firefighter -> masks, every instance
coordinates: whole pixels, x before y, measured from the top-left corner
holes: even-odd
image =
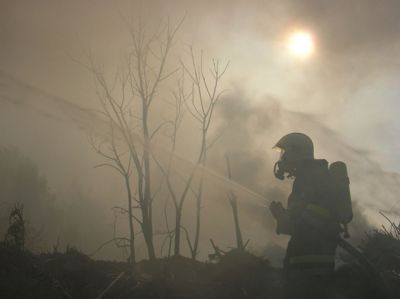
[[[340,228],[339,222],[335,220],[335,201],[332,197],[333,192],[328,162],[323,159],[315,159],[313,142],[307,135],[300,133],[290,133],[279,140],[275,146],[280,152],[280,158],[274,168],[274,174],[279,179],[294,178],[292,191],[288,198],[287,209],[279,202],[272,202],[269,209],[277,222],[277,233],[290,235],[284,262],[284,299],[303,298],[314,299],[330,298],[334,296],[331,287],[331,283],[335,265],[335,252],[337,245],[335,236],[339,236]]]

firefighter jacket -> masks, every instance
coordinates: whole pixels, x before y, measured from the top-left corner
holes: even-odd
[[[332,189],[327,160],[307,160],[302,162],[296,170],[292,191],[288,199],[288,208],[278,220],[277,232],[289,234],[291,237],[288,244],[284,263],[284,267],[287,272],[292,274],[298,272],[302,275],[309,273],[312,275],[316,275],[333,272],[334,268],[335,250],[337,245],[333,238],[326,238],[324,234],[332,236],[339,233],[339,225],[333,218],[331,214],[334,203],[331,197]]]

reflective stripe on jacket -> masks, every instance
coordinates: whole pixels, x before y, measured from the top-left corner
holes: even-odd
[[[326,219],[330,219],[331,217],[331,213],[329,210],[322,207],[318,205],[311,203],[306,206],[306,210],[312,214],[314,216]]]

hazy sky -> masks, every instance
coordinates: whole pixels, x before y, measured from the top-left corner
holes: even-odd
[[[342,0],[330,1],[318,0],[248,1],[107,1],[103,0],[69,1],[40,0],[36,1],[0,0],[0,70],[34,86],[65,99],[75,105],[95,108],[96,100],[91,76],[70,58],[81,59],[83,51],[90,45],[97,60],[103,63],[107,72],[111,71],[130,42],[121,15],[133,19],[141,12],[151,26],[169,15],[174,23],[186,16],[174,49],[174,57],[187,55],[187,44],[204,50],[206,57],[216,57],[231,62],[224,83],[228,91],[218,110],[215,130],[230,124],[212,160],[225,151],[232,151],[236,158],[238,180],[262,193],[274,196],[274,190],[287,190],[272,179],[271,168],[276,157],[269,149],[281,135],[293,131],[302,131],[314,138],[317,157],[347,161],[354,183],[353,194],[371,221],[379,223],[378,209],[389,209],[394,205],[400,190],[398,172],[400,168],[398,132],[400,128],[398,113],[400,40],[400,2],[396,0]],[[34,159],[57,192],[76,184],[90,193],[101,194],[105,200],[113,194],[112,187],[102,187],[100,193],[97,189],[98,181],[105,178],[91,167],[98,161],[87,144],[85,132],[79,129],[67,115],[78,111],[61,104],[25,93],[2,76],[0,83],[0,146],[14,145]],[[315,38],[315,54],[305,60],[299,60],[288,53],[286,41],[288,33],[296,29],[309,30]],[[4,95],[15,94],[19,104],[11,104]],[[245,230],[256,229],[257,223]]]

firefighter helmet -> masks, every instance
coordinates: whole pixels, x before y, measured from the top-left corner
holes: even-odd
[[[302,160],[314,159],[314,147],[311,138],[306,135],[302,133],[298,133],[294,132],[296,133],[291,133],[284,136],[277,142],[274,148],[281,150],[281,157],[288,162],[292,162]]]
[[[306,160],[314,159],[314,152],[313,143],[310,137],[302,133],[291,133],[282,137],[276,144],[274,148],[280,150],[280,160],[275,163],[274,169],[274,173],[277,178],[282,180],[285,178],[285,174],[287,174],[287,177],[293,177],[296,166],[296,162]]]

